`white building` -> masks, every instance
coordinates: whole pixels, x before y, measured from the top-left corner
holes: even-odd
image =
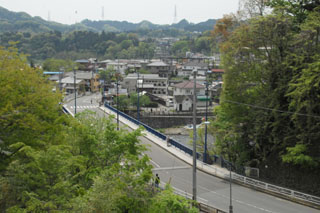
[[[178,111],[191,111],[193,107],[194,82],[192,81],[184,81],[184,82],[173,85],[174,110]],[[205,97],[205,89],[206,89],[204,85],[197,83],[196,84],[197,105],[197,107],[205,107],[205,99],[202,98]]]
[[[122,87],[127,89],[128,93],[137,92],[137,88],[141,93],[141,91],[145,91],[155,95],[167,95],[167,93],[168,79],[164,77],[159,77],[159,75],[157,74],[139,74],[139,78],[137,73],[133,73],[135,74],[130,74],[124,78],[123,82],[122,83]]]
[[[200,75],[205,76],[207,71],[208,71],[208,65],[206,63],[195,61],[190,61],[184,64],[183,65],[179,71],[178,69],[178,76],[187,77],[192,76],[192,71],[195,69],[197,69],[198,75]]]

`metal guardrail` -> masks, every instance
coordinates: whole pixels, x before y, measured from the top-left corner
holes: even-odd
[[[74,116],[74,115],[67,107],[63,106],[62,105],[62,109],[65,114],[68,114]]]
[[[208,201],[204,199],[200,198],[197,198],[200,200],[197,200],[197,206],[200,211],[200,212],[211,213],[226,213],[226,212],[222,210],[215,207],[211,206],[205,203],[209,202]],[[192,200],[192,195],[186,192],[179,189],[173,187],[173,190],[176,195],[179,195],[186,198],[187,199]]]
[[[233,173],[232,174],[232,179],[244,184],[259,188],[268,191],[276,193],[285,196],[285,197],[297,199],[306,202],[320,206],[320,197],[315,196],[311,195],[285,188],[270,184],[257,180]]]
[[[109,109],[116,113],[118,112],[121,116],[134,123],[134,124],[143,126],[147,131],[163,140],[167,140],[167,136],[161,133],[145,124],[139,121],[124,113],[120,111],[119,111],[106,103],[105,102],[104,106]],[[193,156],[193,150],[189,148],[175,140],[171,139],[169,139],[169,143],[175,147],[192,156]],[[199,153],[196,154],[198,160],[199,159],[201,155],[200,153]]]

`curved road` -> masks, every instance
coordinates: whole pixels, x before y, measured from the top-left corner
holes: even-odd
[[[315,209],[298,204],[254,190],[236,184],[232,184],[232,202],[234,213],[307,213],[320,213],[320,211]],[[147,145],[149,149],[147,152],[148,156],[151,158],[151,162],[154,166],[154,173],[158,173],[161,179],[161,182],[165,183],[170,182],[172,186],[180,191],[187,196],[192,194],[192,167],[169,153],[145,137],[141,137],[141,142]],[[197,199],[200,201],[209,205],[228,212],[229,206],[229,189],[229,182],[211,175],[202,172],[198,170],[197,173]],[[77,113],[87,109],[97,112],[100,116],[106,116],[98,107],[99,94],[98,96],[85,96],[77,99]],[[72,112],[74,111],[74,100],[66,104],[69,110]],[[91,98],[93,102],[91,105]]]

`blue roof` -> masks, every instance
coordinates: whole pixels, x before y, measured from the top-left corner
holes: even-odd
[[[58,72],[48,71],[44,71],[43,74],[50,75],[54,75],[64,73],[62,72]]]
[[[80,59],[78,60],[74,61],[77,63],[89,63],[89,60],[85,59]]]

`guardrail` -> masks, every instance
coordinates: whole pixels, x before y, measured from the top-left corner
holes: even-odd
[[[313,207],[320,208],[320,197],[315,196],[296,191],[278,186],[270,184],[254,179],[234,173],[232,173],[232,179],[240,183],[247,185],[267,191],[282,195],[287,198],[291,198],[297,201],[302,201],[307,203],[314,204]],[[225,178],[228,179],[227,175]]]
[[[105,102],[104,106],[109,109],[116,113],[118,113],[123,117],[137,125],[140,125],[144,127],[147,131],[163,140],[167,140],[167,136],[161,133],[145,124],[139,121],[124,113],[120,111],[119,111],[106,103]],[[192,156],[193,156],[193,150],[186,146],[173,139],[169,139],[169,143],[175,147]],[[199,153],[196,154],[198,160],[199,159],[201,155],[200,153]]]
[[[62,108],[63,112],[66,114],[72,115],[74,118],[74,115],[68,108],[63,105]]]

